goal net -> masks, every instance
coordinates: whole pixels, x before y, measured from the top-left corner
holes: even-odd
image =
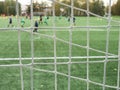
[[[52,12],[52,14],[47,21],[48,24],[44,23],[44,19],[47,14],[44,16],[43,14],[43,23],[39,25],[37,32],[32,32],[35,28],[34,23],[39,17],[41,13],[33,11],[33,0],[31,0],[30,9],[30,19],[26,19],[27,18],[19,16],[18,0],[16,0],[16,17],[11,16],[13,19],[13,26],[7,27],[6,23],[8,23],[9,17],[0,17],[1,21],[0,28],[0,90],[120,90],[120,25],[119,18],[115,17],[112,18],[111,13],[111,0],[109,0],[108,11],[108,15],[104,17],[94,13],[90,12],[90,1],[88,0],[85,1],[85,8],[79,8],[75,6],[74,0],[71,0],[69,4],[64,3],[59,0],[48,0],[52,2],[52,7],[50,13]],[[20,23],[22,19],[25,19],[25,26],[23,28]],[[60,12],[56,12],[59,7]],[[75,16],[75,12],[77,16]]]

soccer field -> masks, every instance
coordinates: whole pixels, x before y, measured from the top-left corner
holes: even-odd
[[[76,24],[74,28],[70,28],[70,22],[68,22],[66,17],[61,17],[63,18],[56,17],[55,22],[56,27],[60,27],[56,29],[52,29],[53,23],[51,16],[48,21],[48,25],[42,24],[39,25],[38,33],[33,33],[33,49],[34,55],[33,53],[34,58],[33,73],[33,82],[34,90],[54,90],[55,86],[55,64],[57,63],[57,86],[58,90],[68,90],[68,83],[69,63],[70,57],[71,59],[70,69],[71,74],[70,79],[71,77],[71,90],[87,90],[87,77],[89,77],[89,84],[90,90],[102,90],[104,71],[105,67],[104,66],[106,57],[107,57],[106,68],[106,78],[105,80],[106,90],[116,90],[118,76],[118,56],[119,38],[119,34],[120,28],[118,23],[111,21],[111,28],[107,27],[108,23],[107,20],[95,17],[90,17],[89,19],[86,17],[76,17]],[[0,56],[0,90],[21,90],[20,67],[15,65],[20,64],[19,57],[18,34],[18,30],[14,30],[17,28],[17,21],[15,17],[13,19],[13,23],[16,27],[10,27],[12,30],[2,30],[2,28],[7,28],[8,18],[2,17],[0,19]],[[31,44],[31,30],[24,30],[30,27],[30,23],[31,23],[29,19],[25,19],[25,27],[20,29],[21,45],[21,54],[23,69],[24,90],[30,90],[31,86],[31,65],[32,61],[31,56],[32,58],[31,51],[32,51]],[[89,76],[87,76],[87,72],[88,58],[89,60]],[[69,43],[70,39],[70,30],[72,31],[71,39],[72,37],[72,43]],[[113,17],[112,20],[120,20],[120,17]],[[56,31],[56,40],[53,38]],[[89,41],[89,48],[86,47]],[[89,57],[87,57],[88,51],[89,49]],[[89,29],[89,36],[87,39],[88,33]],[[54,39],[57,43],[55,45]],[[36,19],[39,17],[33,17]],[[107,37],[109,33],[109,39]],[[14,65],[11,68],[10,65]],[[88,28],[87,26],[92,26]],[[108,33],[109,29],[111,31]],[[108,53],[106,52],[108,48]],[[57,62],[55,63],[55,58]],[[71,57],[70,56],[71,53]]]

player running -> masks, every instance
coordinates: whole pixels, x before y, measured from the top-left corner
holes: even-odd
[[[24,27],[25,21],[23,18],[21,21],[21,27]]]
[[[35,27],[33,31],[33,32],[37,32],[38,28],[38,21],[36,19],[34,26]]]
[[[40,19],[39,24],[43,24],[42,14],[41,16],[40,14]]]
[[[46,15],[44,18],[44,22],[47,26],[48,24],[47,20],[48,21],[47,16]]]
[[[10,16],[9,21],[8,27],[11,26],[13,27],[12,20],[12,16],[11,18]]]

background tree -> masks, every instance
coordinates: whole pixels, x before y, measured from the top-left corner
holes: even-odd
[[[2,1],[0,1],[0,14],[4,14],[5,13],[4,9],[5,7],[4,6],[4,2]]]
[[[91,12],[95,13],[95,14],[103,16],[105,13],[105,7],[103,1],[99,0],[89,0],[92,2],[89,2],[89,6],[91,7],[89,7]],[[55,15],[57,16],[61,15],[61,8],[65,9],[64,10],[62,13],[62,15],[65,15],[70,16],[71,12],[71,8],[60,4],[56,2],[55,3]],[[74,7],[81,8],[85,10],[87,10],[86,0],[74,0]],[[34,11],[38,11],[42,12],[44,8],[40,8],[42,7],[46,7],[48,4],[44,2],[40,3],[36,2],[34,3],[33,4],[33,9]],[[74,8],[74,14],[75,16],[86,15],[86,13],[79,10],[75,10]],[[61,0],[63,1],[60,0],[60,2],[64,3],[68,5],[71,5],[71,0]],[[30,5],[28,5],[27,12],[28,13],[30,13]]]
[[[112,5],[112,15],[120,15],[120,0],[118,0],[117,3]]]
[[[71,8],[70,7],[62,6],[60,6],[64,8],[65,14],[65,15],[69,16],[71,12]],[[61,2],[66,4],[69,5],[71,4],[69,0],[67,1],[68,0],[64,0]]]
[[[112,11],[111,9],[112,15],[117,15],[116,5],[114,3],[112,6]],[[106,10],[108,13],[108,7],[107,5]]]
[[[4,0],[6,1],[1,1],[0,4],[0,14],[12,15],[16,15],[16,1],[12,0]],[[21,4],[19,3],[18,2],[19,6],[19,13],[21,13]]]
[[[81,4],[79,3],[82,1],[76,0],[78,1],[74,1],[74,6],[78,8],[81,8]],[[75,16],[79,16],[80,15],[80,11],[75,9],[74,10],[74,14]]]
[[[61,11],[60,12],[61,5],[57,3],[55,3],[55,4],[55,15],[58,16],[62,13],[60,13]]]
[[[92,0],[92,2],[89,2],[90,6],[89,9],[90,7],[90,11],[96,14],[103,16],[105,14],[104,9],[105,9],[103,1],[99,0]],[[74,7],[81,8],[87,10],[87,7],[86,0],[74,0]],[[63,7],[66,12],[66,15],[70,15],[71,11],[71,8],[65,6],[59,5],[61,4],[56,4],[56,15],[59,15],[60,13],[59,14],[60,10],[59,11],[60,7]],[[82,15],[86,15],[86,13],[81,11],[77,10],[74,9],[74,15],[77,16]],[[61,2],[66,4],[69,5],[71,4],[71,0],[62,0]]]
[[[64,10],[63,14],[61,15],[65,15],[70,16],[71,12],[71,8],[69,7],[63,6],[65,5],[60,5],[59,3],[55,3],[55,10],[56,8],[55,12],[57,16],[61,14],[60,8],[63,8]],[[74,0],[74,7],[80,8],[81,7],[81,3],[82,4],[86,1],[84,0]],[[58,2],[61,2],[68,5],[71,5],[71,0],[61,0]],[[74,15],[76,16],[80,15],[80,11],[75,9],[74,10]]]
[[[120,15],[120,0],[118,0],[116,4],[116,9],[117,15]]]
[[[105,11],[105,7],[103,1],[99,0],[101,1],[97,0],[95,1],[94,2],[90,4],[90,11],[98,15],[99,15],[103,16],[105,13],[104,9]]]
[[[40,3],[36,1],[36,2],[33,3],[33,12],[43,12],[46,8],[47,6],[48,8],[48,4],[46,2],[42,2]],[[31,10],[31,5],[27,5],[27,9],[26,10],[27,14],[30,14]]]

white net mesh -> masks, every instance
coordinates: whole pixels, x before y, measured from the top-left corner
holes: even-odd
[[[112,19],[111,14],[111,0],[109,0],[109,4],[108,15],[107,17],[103,17],[93,13],[89,11],[89,0],[86,0],[86,5],[87,9],[85,9],[74,7],[74,0],[72,0],[70,5],[62,3],[58,0],[51,0],[53,5],[52,10],[52,15],[49,20],[47,25],[43,24],[38,27],[38,32],[33,32],[34,28],[34,21],[39,18],[33,15],[34,10],[33,9],[33,1],[31,0],[31,19],[29,20],[27,19],[25,20],[27,23],[25,27],[20,27],[20,23],[21,18],[19,15],[18,2],[16,5],[16,12],[17,16],[12,20],[15,22],[14,27],[7,28],[5,24],[0,25],[1,34],[0,37],[0,68],[0,90],[120,90],[120,23],[116,19]],[[65,8],[70,8],[70,16],[72,19],[68,22],[66,17],[62,17],[62,19],[56,17],[55,8],[56,3]],[[76,17],[76,22],[74,23],[74,17],[75,10],[79,11],[87,15],[83,17]],[[7,24],[8,18],[5,17],[0,19],[4,21],[2,22]],[[62,11],[62,15],[64,14]]]

